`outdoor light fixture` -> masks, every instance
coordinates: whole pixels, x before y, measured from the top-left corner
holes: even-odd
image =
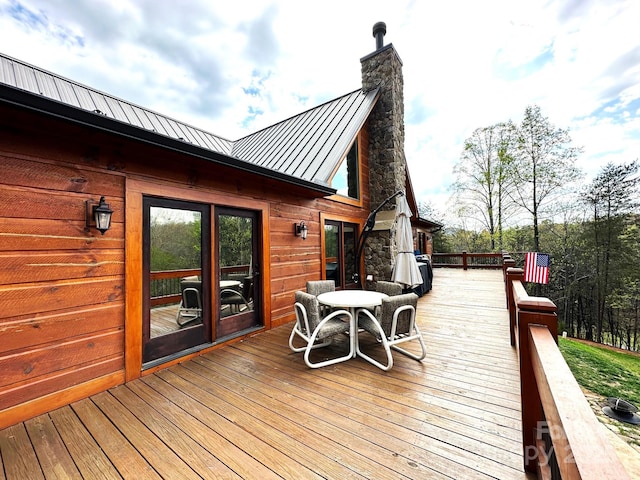
[[[298,223],[294,224],[295,228],[295,235],[297,236],[301,236],[304,241],[307,237],[308,232],[308,228],[305,222],[301,221],[298,225]]]
[[[93,226],[103,234],[110,228],[111,219],[113,211],[109,208],[109,204],[105,203],[105,197],[102,195],[98,204],[92,204],[91,200],[86,200],[86,224],[85,231],[89,231],[91,226]],[[95,225],[91,225],[92,219]]]

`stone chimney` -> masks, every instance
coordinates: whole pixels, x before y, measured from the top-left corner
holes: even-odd
[[[404,112],[402,62],[392,44],[383,45],[383,38],[386,33],[386,25],[380,21],[373,26],[373,35],[376,40],[376,50],[361,59],[362,87],[365,91],[380,87],[380,97],[369,119],[370,207],[374,209],[397,191],[405,191],[406,171],[406,160],[404,152]],[[371,232],[364,251],[366,275],[373,274],[376,280],[389,280],[397,251],[394,231],[384,230]],[[395,201],[391,201],[383,210],[391,210],[395,208]]]

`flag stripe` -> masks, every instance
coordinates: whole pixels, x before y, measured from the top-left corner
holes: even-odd
[[[525,256],[525,271],[524,278],[525,282],[547,284],[549,279],[549,262],[550,258],[548,254],[533,252],[527,252]]]

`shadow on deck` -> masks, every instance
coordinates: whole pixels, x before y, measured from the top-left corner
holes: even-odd
[[[389,478],[524,479],[521,436],[518,357],[509,342],[509,326],[501,271],[436,269],[433,290],[420,299],[418,317],[429,353],[422,364],[396,353],[392,370],[386,373],[359,359],[315,370],[307,369],[300,354],[291,353],[287,345],[291,324],[269,331],[0,431],[1,479],[72,478],[277,478],[384,479]]]

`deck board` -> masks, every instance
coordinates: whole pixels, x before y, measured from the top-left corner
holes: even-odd
[[[122,478],[115,467],[108,458],[70,406],[67,406],[54,411],[49,414],[74,462],[80,473],[80,478],[115,480]]]
[[[178,478],[394,479],[405,478],[524,479],[520,424],[520,394],[517,352],[509,345],[508,319],[501,271],[436,269],[432,291],[418,301],[418,321],[427,346],[427,357],[420,363],[395,353],[393,369],[385,373],[359,358],[319,369],[307,369],[300,354],[291,352],[287,345],[291,324],[247,339],[0,431],[0,479],[51,478]],[[362,346],[375,356],[380,347],[363,336]],[[347,342],[336,342],[330,349],[344,350]],[[314,353],[320,359],[327,353],[319,351]]]
[[[44,472],[48,472],[47,479],[52,478],[64,480],[68,479],[81,478],[79,471],[72,459],[66,447],[54,425],[52,419],[48,416],[42,415],[25,422],[25,426],[39,462]]]

